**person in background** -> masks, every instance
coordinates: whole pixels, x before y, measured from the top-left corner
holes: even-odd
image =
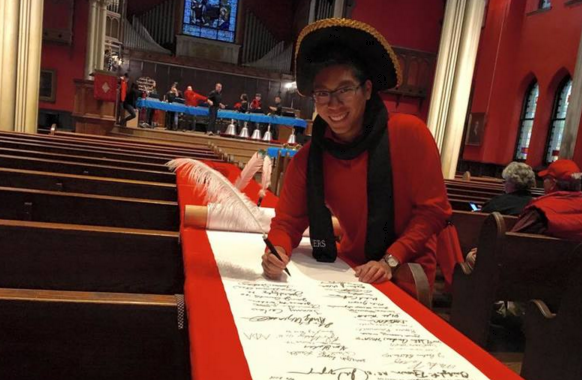
[[[251,102],[250,104],[249,111],[251,113],[264,113],[263,107],[262,104],[262,96],[260,93],[256,93],[254,98]],[[249,130],[249,134],[251,134],[252,135],[255,129],[260,128],[262,133],[263,131],[264,133],[263,129],[266,129],[259,123],[250,123],[248,124]]]
[[[222,103],[222,83],[216,83],[215,88],[208,96],[207,102],[209,105],[209,122],[207,130],[207,134],[210,135],[216,134],[216,123],[218,108],[223,109],[226,107]]]
[[[127,86],[129,81],[129,77],[127,71],[124,75],[120,76],[120,90],[119,94],[118,113],[118,121],[121,125],[121,121],[125,116],[125,112],[123,106],[127,93]]]
[[[520,214],[526,206],[530,203],[533,198],[531,194],[531,188],[535,187],[535,175],[531,167],[524,163],[516,162],[512,162],[502,171],[502,177],[504,180],[505,194],[500,195],[493,198],[484,205],[480,212],[487,213],[498,212],[502,214],[516,216]]]
[[[272,115],[278,116],[282,116],[283,115],[283,111],[282,100],[281,98],[278,94],[275,98],[275,105],[269,107],[270,110]],[[273,140],[277,140],[278,138],[278,133],[279,127],[277,126],[279,125],[271,124],[271,131]]]
[[[582,201],[581,182],[582,174],[577,164],[570,160],[560,159],[551,164],[546,170],[541,171],[537,174],[544,179],[544,191],[545,195],[530,202],[519,216],[518,220],[511,230],[513,232],[540,234],[571,240],[582,240]],[[478,249],[474,248],[467,254],[466,261],[470,267],[474,268],[477,258]]]
[[[262,101],[261,99],[262,97],[260,93],[257,93],[252,101],[250,105],[250,108],[251,112],[256,113],[261,113],[263,112],[262,105]]]
[[[121,126],[126,126],[127,122],[128,121],[133,119],[137,116],[135,110],[137,106],[137,101],[141,95],[141,94],[136,83],[132,83],[130,89],[127,93],[125,99],[123,103],[123,109],[127,111],[130,115],[125,118],[121,121]]]
[[[174,83],[168,92],[164,95],[164,101],[170,103],[174,103],[175,99],[179,97],[179,92],[176,86],[176,83]],[[167,111],[165,119],[166,126],[166,130],[177,130],[177,126],[175,122],[175,112]]]
[[[512,229],[512,232],[517,232],[541,234],[564,239],[582,241],[582,199],[581,184],[582,174],[577,164],[571,160],[565,159],[560,159],[550,164],[547,169],[538,173],[544,180],[544,191],[545,195],[534,200],[527,206]]]
[[[185,103],[186,106],[194,107],[198,107],[202,102],[207,102],[207,97],[204,96],[198,93],[193,90],[192,86],[188,86],[184,93]],[[187,115],[186,118],[187,118],[186,129],[192,131],[196,129],[196,120],[195,116],[191,115]]]
[[[155,128],[154,121],[154,117],[157,111],[158,110],[156,110],[152,108],[148,108],[147,111],[147,123],[150,127]],[[152,81],[152,86],[149,92],[148,93],[148,97],[153,97],[158,98],[157,87],[156,81]]]
[[[208,98],[198,93],[193,90],[192,86],[188,86],[185,92],[184,93],[185,105],[195,107],[200,106],[201,103],[206,102]]]
[[[247,113],[249,109],[249,106],[248,97],[246,93],[242,93],[240,97],[240,106],[238,107],[238,111],[242,113]]]

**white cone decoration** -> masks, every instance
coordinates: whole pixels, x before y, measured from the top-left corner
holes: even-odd
[[[245,122],[243,127],[239,135],[240,138],[249,138],[249,133],[247,125],[247,122]]]
[[[256,140],[261,140],[261,133],[259,128],[257,127],[253,132],[251,139]]]
[[[287,143],[288,144],[296,144],[295,131],[295,129],[293,129],[293,131],[289,137]]]
[[[272,135],[270,129],[271,129],[271,125],[269,124],[267,131],[266,130],[265,134],[263,138],[263,141],[270,142],[272,139]]]
[[[225,135],[232,136],[236,136],[236,128],[234,123],[234,119],[231,119],[231,123],[229,124],[225,133]]]

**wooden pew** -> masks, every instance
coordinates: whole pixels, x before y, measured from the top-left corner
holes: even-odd
[[[84,137],[80,134],[74,137],[67,137],[33,134],[28,134],[9,132],[4,132],[0,131],[0,136],[23,139],[31,141],[49,142],[50,141],[64,143],[68,143],[87,146],[119,149],[129,151],[139,151],[151,153],[168,154],[176,154],[181,155],[198,152],[207,152],[210,150],[206,147],[200,148],[189,146],[185,146],[177,147],[172,144],[149,144],[144,142],[138,143],[133,142],[129,143],[123,138],[111,138],[107,141],[102,141]]]
[[[158,152],[154,152],[130,149],[122,147],[98,146],[85,145],[74,142],[61,141],[57,139],[53,140],[41,141],[30,140],[12,136],[4,136],[0,135],[0,147],[11,149],[18,149],[42,151],[52,153],[69,154],[129,161],[135,161],[162,165],[173,158],[180,157],[192,157],[200,159],[217,159],[218,156],[212,151],[196,152],[174,152],[170,151]]]
[[[20,220],[29,221],[118,227],[123,228],[135,228],[156,230],[179,231],[179,211],[177,202],[147,200],[143,199],[69,193],[13,188],[0,187],[0,219]]]
[[[16,155],[12,155],[0,154],[0,167],[6,168],[59,173],[90,176],[115,178],[151,182],[170,183],[175,185],[175,174],[168,171],[167,172],[136,169],[130,169],[104,165],[85,163],[79,163],[60,160],[52,160],[27,157],[23,157]]]
[[[526,347],[522,365],[521,376],[529,380],[578,380],[582,378],[582,329],[580,325],[582,318],[582,266],[579,259],[582,255],[582,251],[578,245],[577,251],[573,255],[577,261],[570,264],[572,269],[568,285],[558,309],[557,313],[550,311],[549,307],[541,300],[535,300],[528,305],[525,322]]]
[[[49,291],[17,289],[0,289],[0,372],[2,379],[19,380],[41,379],[46,380],[81,379],[131,379],[150,380],[171,379],[190,380],[190,370],[187,325],[185,321],[183,296]]]
[[[15,288],[59,290],[163,294],[177,294],[183,291],[184,274],[178,232],[146,230],[8,220],[0,220],[0,288]]]
[[[500,194],[504,193],[505,189],[503,184],[492,183],[488,182],[473,182],[458,180],[444,180],[447,187],[451,186],[455,186],[468,189],[477,189],[496,191]],[[544,194],[543,188],[534,187],[530,190],[534,196],[539,196]]]
[[[96,157],[76,155],[64,153],[54,153],[44,152],[41,147],[39,150],[28,150],[4,148],[0,148],[0,153],[4,154],[17,156],[53,160],[60,160],[79,163],[85,163],[109,166],[123,168],[165,172],[168,170],[165,164],[146,163],[137,161],[113,159],[111,158]]]
[[[451,324],[479,345],[486,346],[493,303],[498,300],[517,301],[525,301],[538,298],[553,304],[559,301],[570,269],[568,263],[572,251],[578,243],[539,235],[524,234],[507,232],[504,219],[499,213],[493,213],[484,221],[479,238],[476,264],[472,272],[466,263],[458,264],[455,270],[453,282],[453,303],[451,313]]]
[[[107,143],[111,142],[127,144],[150,147],[169,147],[177,149],[198,149],[203,150],[208,148],[207,142],[200,144],[196,142],[180,142],[168,140],[162,141],[141,138],[139,137],[136,138],[124,135],[123,137],[117,137],[109,135],[107,136],[83,134],[78,133],[58,131],[53,135],[60,138],[83,139]]]
[[[483,213],[454,210],[451,220],[453,225],[456,227],[458,233],[460,246],[463,253],[465,255],[473,248],[477,247],[481,230],[485,221],[489,216],[491,214]],[[518,217],[503,215],[506,228],[509,230],[514,226]]]
[[[176,185],[167,183],[160,183],[87,176],[47,172],[25,170],[0,168],[0,187],[11,187],[64,192],[135,198],[169,201],[177,201],[177,192]]]

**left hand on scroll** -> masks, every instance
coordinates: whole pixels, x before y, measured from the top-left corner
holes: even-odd
[[[392,273],[391,268],[383,260],[378,261],[371,261],[365,264],[355,267],[355,276],[359,278],[359,281],[366,283],[380,283],[388,281],[392,279]]]

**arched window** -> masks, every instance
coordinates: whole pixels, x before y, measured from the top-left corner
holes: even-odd
[[[540,0],[539,3],[539,9],[546,9],[551,8],[551,0]]]
[[[514,157],[519,161],[525,161],[527,157],[536,110],[537,102],[539,94],[539,87],[537,81],[534,81],[529,87],[526,93],[522,109],[522,112],[520,120],[520,131],[518,136],[517,145]]]
[[[545,156],[545,163],[549,164],[557,160],[559,155],[559,151],[562,140],[566,117],[572,86],[572,79],[568,77],[563,80],[556,93],[548,137],[548,141]]]

